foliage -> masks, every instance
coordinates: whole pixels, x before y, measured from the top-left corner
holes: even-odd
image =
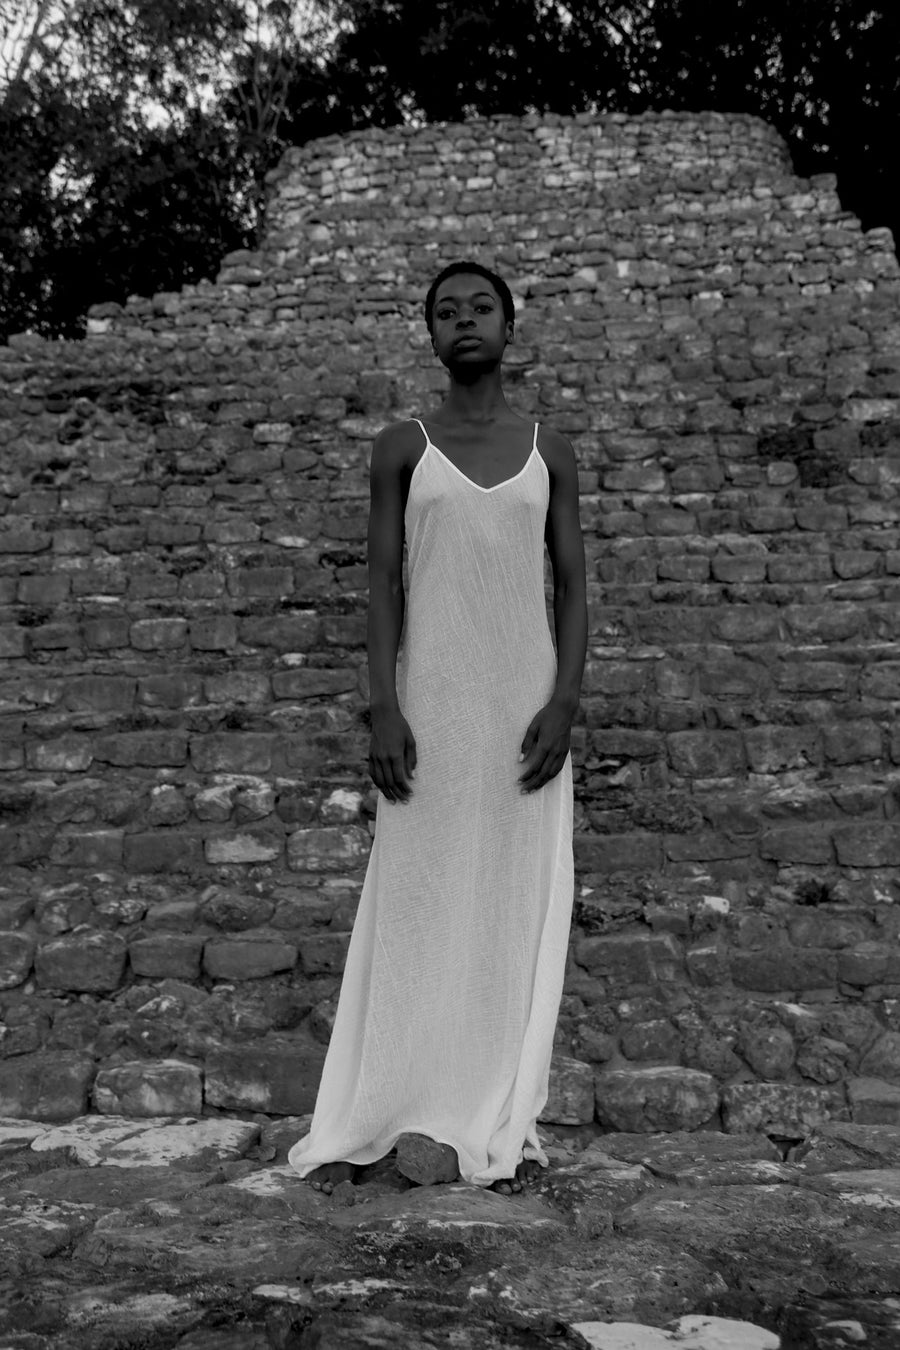
[[[89,302],[172,288],[215,272],[225,251],[254,243],[264,222],[267,174],[287,145],[351,128],[504,113],[663,109],[739,111],[756,113],[773,123],[788,140],[799,172],[836,171],[844,205],[862,216],[864,225],[889,224],[900,238],[900,192],[893,169],[893,150],[900,137],[900,8],[861,0],[688,0],[281,0],[0,0],[0,337],[27,328],[47,334],[78,334]]]

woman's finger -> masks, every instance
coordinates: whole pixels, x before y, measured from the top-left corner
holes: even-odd
[[[398,754],[390,758],[389,763],[392,782],[397,800],[405,802],[411,793],[403,757]]]

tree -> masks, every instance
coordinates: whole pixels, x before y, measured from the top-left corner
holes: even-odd
[[[772,122],[787,140],[800,173],[835,170],[844,206],[861,215],[864,225],[889,224],[900,238],[900,194],[893,163],[900,132],[900,8],[864,0],[679,0],[252,0],[0,0],[0,336],[28,327],[43,333],[78,334],[90,300],[126,298],[215,274],[224,251],[256,242],[264,223],[267,173],[287,145],[354,128],[505,113],[672,110],[753,112]]]
[[[89,303],[172,287],[216,273],[223,254],[257,238],[265,205],[264,178],[284,146],[278,130],[289,85],[297,83],[301,67],[322,79],[315,62],[313,30],[298,6],[272,0],[76,0],[62,8],[32,0],[33,9],[7,63],[0,98],[0,337],[25,329],[49,334],[78,335]]]

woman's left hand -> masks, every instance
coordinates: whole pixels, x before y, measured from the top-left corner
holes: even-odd
[[[537,791],[556,776],[563,767],[570,748],[571,714],[551,699],[534,717],[528,727],[521,745],[521,757],[525,762],[519,779],[521,790],[526,793]]]

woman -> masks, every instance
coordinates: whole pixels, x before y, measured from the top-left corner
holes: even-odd
[[[423,1134],[456,1150],[461,1179],[510,1194],[547,1164],[535,1127],[546,1098],[554,1031],[562,988],[573,894],[570,729],[577,708],[586,646],[585,572],[574,452],[563,435],[519,418],[506,403],[501,380],[504,351],[514,340],[514,303],[504,280],[476,262],[445,267],[429,288],[425,309],[434,352],[450,375],[447,399],[425,422],[414,419],[387,427],[375,440],[371,464],[368,647],[371,719],[370,773],[380,792],[375,835],[310,1133],[290,1150],[290,1163],[325,1193],[390,1151],[401,1134]],[[545,541],[553,567],[556,656],[547,623],[543,565]],[[404,537],[410,559],[408,604],[401,579]]]

